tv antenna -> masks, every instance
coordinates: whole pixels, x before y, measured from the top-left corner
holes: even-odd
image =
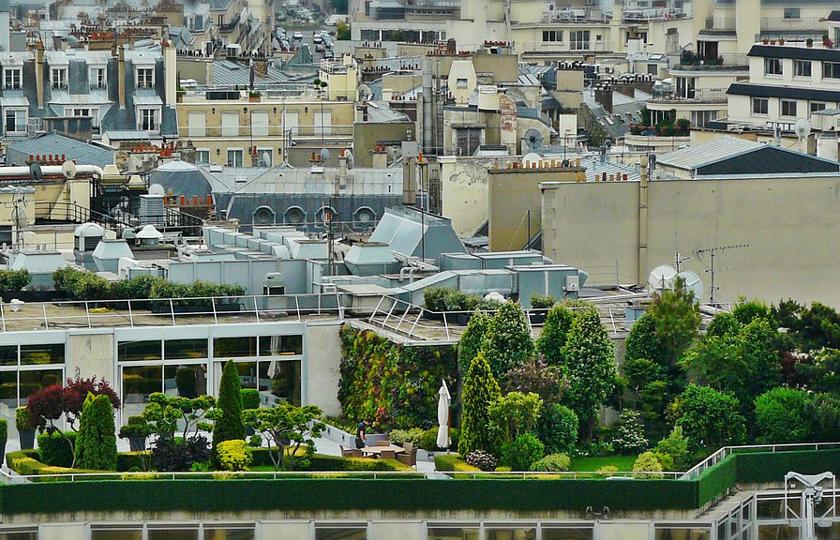
[[[3,205],[8,208],[12,208],[11,216],[11,220],[14,225],[15,231],[15,247],[19,249],[24,246],[23,235],[23,229],[26,225],[27,221],[27,217],[25,209],[26,205],[26,198],[24,193],[18,189],[14,193],[12,199]]]
[[[721,268],[716,268],[716,264],[715,260],[718,254],[728,250],[741,249],[751,247],[747,242],[742,244],[736,244],[703,248],[695,251],[696,256],[701,260],[704,255],[708,254],[710,258],[710,268],[706,269],[705,272],[710,274],[711,283],[710,292],[710,304],[715,304],[715,294],[719,287],[717,287],[715,279],[716,271],[725,270]]]

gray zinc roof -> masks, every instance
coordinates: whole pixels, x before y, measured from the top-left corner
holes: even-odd
[[[74,139],[55,133],[51,133],[36,138],[23,140],[12,143],[7,147],[6,161],[7,165],[25,165],[29,155],[52,154],[66,155],[67,159],[72,159],[81,164],[99,165],[100,167],[114,163],[114,151],[99,146]]]
[[[689,146],[663,155],[656,160],[660,164],[686,170],[692,170],[701,165],[731,157],[749,150],[760,148],[762,144],[731,136],[724,136],[707,143]]]

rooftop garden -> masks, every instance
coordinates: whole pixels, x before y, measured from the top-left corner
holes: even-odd
[[[630,124],[630,133],[633,135],[673,137],[686,137],[690,135],[690,121],[686,119],[675,119],[676,115],[676,111],[672,110],[667,113],[664,118],[654,123],[652,119],[651,111],[643,108],[642,115],[642,122],[638,124]]]

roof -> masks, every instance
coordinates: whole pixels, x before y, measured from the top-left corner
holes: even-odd
[[[823,90],[807,88],[797,87],[776,86],[745,83],[731,83],[727,91],[727,95],[741,95],[753,97],[767,97],[797,99],[803,100],[836,102],[840,101],[840,91]]]
[[[162,106],[163,104],[161,97],[156,94],[154,90],[137,90],[133,98],[134,105],[139,106]]]
[[[681,169],[695,171],[697,176],[731,175],[809,174],[818,173],[840,173],[840,163],[774,145],[755,142],[729,136],[724,136],[707,143],[688,147],[663,155],[657,160],[659,164]]]
[[[799,59],[825,61],[833,61],[840,62],[840,49],[829,49],[821,47],[779,46],[773,45],[754,44],[750,50],[748,56],[789,59]]]
[[[658,164],[686,170],[692,170],[703,164],[720,160],[760,147],[762,143],[757,143],[740,138],[728,136],[724,136],[707,143],[689,146],[660,156],[657,160]]]
[[[7,165],[25,165],[29,155],[48,154],[64,155],[80,164],[103,166],[114,163],[114,151],[100,146],[84,142],[55,133],[50,133],[40,137],[14,142],[8,145],[6,159]]]
[[[840,10],[832,10],[827,18],[827,21],[836,22],[840,22]]]
[[[29,103],[27,98],[22,95],[5,95],[0,98],[0,106],[5,107],[29,107]]]

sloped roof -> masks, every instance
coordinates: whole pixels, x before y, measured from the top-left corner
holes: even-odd
[[[762,144],[731,136],[724,136],[707,143],[692,145],[660,156],[657,160],[658,164],[665,165],[680,169],[692,170],[701,165],[721,160],[762,146]]]
[[[50,154],[66,155],[68,159],[74,159],[77,163],[95,165],[102,167],[114,163],[114,151],[99,146],[74,139],[55,133],[50,133],[40,137],[13,142],[7,147],[7,165],[25,165],[29,155]]]

